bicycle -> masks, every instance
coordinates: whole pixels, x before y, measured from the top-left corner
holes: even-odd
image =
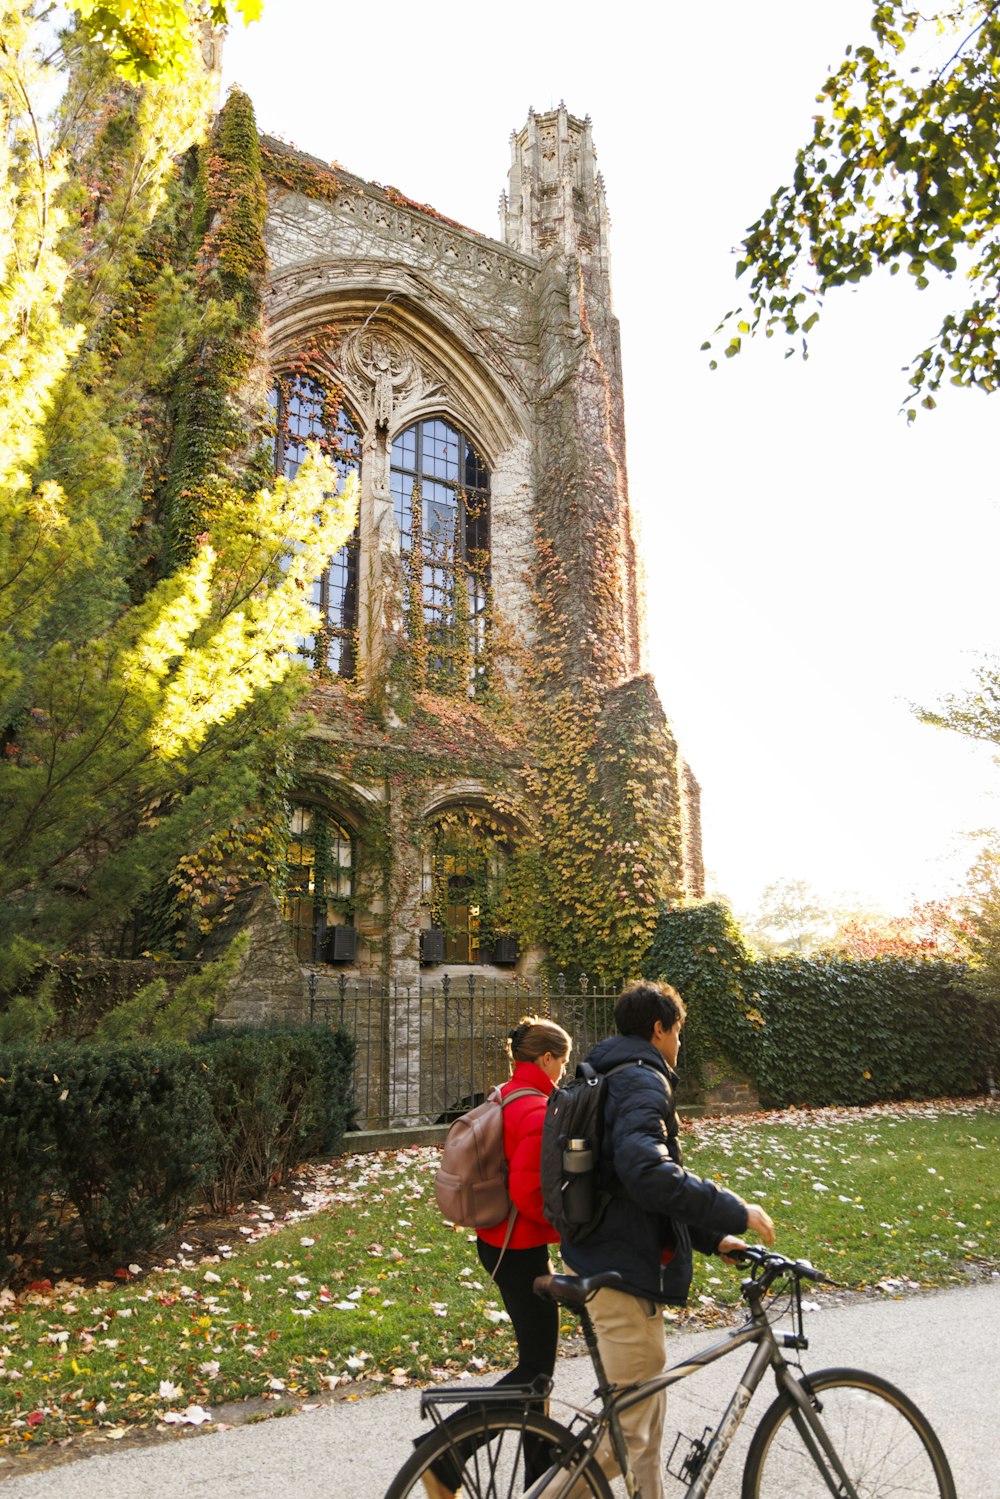
[[[631,1472],[618,1418],[621,1412],[747,1346],[754,1351],[717,1426],[696,1439],[679,1435],[666,1459],[666,1472],[683,1484],[684,1499],[704,1499],[767,1370],[773,1371],[779,1394],[762,1416],[748,1449],[742,1481],[741,1499],[889,1499],[957,1499],[954,1483],[940,1440],[913,1402],[884,1378],[855,1369],[831,1368],[807,1375],[795,1355],[809,1347],[803,1328],[802,1281],[836,1285],[810,1264],[753,1245],[737,1256],[751,1271],[740,1285],[749,1315],[721,1341],[643,1383],[622,1388],[608,1385],[586,1303],[600,1288],[622,1283],[615,1271],[584,1278],[550,1275],[535,1281],[535,1291],[577,1311],[597,1379],[597,1409],[575,1410],[569,1427],[552,1420],[539,1404],[548,1391],[504,1386],[478,1391],[454,1388],[425,1392],[420,1409],[435,1425],[394,1479],[384,1499],[424,1496],[423,1477],[435,1462],[448,1461],[461,1473],[461,1499],[610,1499],[612,1491],[604,1471],[612,1454],[632,1499],[642,1499]],[[445,1421],[443,1411],[460,1403],[469,1408]],[[793,1331],[776,1330],[775,1324],[790,1313]]]

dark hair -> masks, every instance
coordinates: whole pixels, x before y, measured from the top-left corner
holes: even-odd
[[[671,1029],[679,1019],[682,1023],[686,1017],[686,1009],[679,993],[669,984],[646,982],[639,982],[623,990],[616,1001],[614,1011],[615,1023],[620,1034],[651,1040],[655,1023],[658,1019],[666,1030]]]
[[[568,1057],[572,1043],[571,1037],[563,1028],[553,1022],[529,1015],[525,1017],[509,1032],[508,1045],[512,1060],[516,1062],[535,1062],[548,1051],[558,1058]]]

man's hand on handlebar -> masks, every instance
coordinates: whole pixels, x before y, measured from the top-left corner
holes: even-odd
[[[747,1225],[747,1232],[754,1232],[769,1245],[773,1245],[775,1241],[775,1229],[773,1221],[764,1209],[758,1205],[747,1205],[748,1220]],[[747,1248],[746,1241],[738,1236],[727,1235],[720,1241],[717,1252],[727,1263],[734,1264],[739,1263],[738,1254]]]

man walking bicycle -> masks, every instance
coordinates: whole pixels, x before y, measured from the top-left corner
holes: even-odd
[[[774,1243],[774,1223],[763,1208],[685,1170],[680,1151],[673,1093],[677,1080],[675,1069],[686,1010],[679,994],[666,984],[638,983],[624,990],[614,1005],[617,1034],[600,1042],[586,1059],[598,1073],[608,1075],[598,1181],[611,1196],[600,1224],[578,1243],[562,1243],[566,1268],[583,1277],[614,1269],[622,1275],[623,1289],[601,1289],[589,1304],[607,1376],[614,1385],[632,1384],[656,1377],[665,1365],[664,1304],[684,1304],[692,1278],[692,1249],[724,1255],[743,1246],[742,1234],[754,1232],[768,1244]],[[623,1413],[621,1421],[629,1458],[644,1499],[664,1499],[660,1456],[666,1404],[665,1391]],[[609,1473],[616,1470],[609,1451]]]

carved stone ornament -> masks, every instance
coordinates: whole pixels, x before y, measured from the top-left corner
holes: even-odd
[[[387,433],[380,428],[372,428],[364,440],[363,449],[363,457],[366,474],[370,483],[373,495],[379,498],[388,497],[390,492],[389,479],[389,447]]]
[[[341,349],[340,360],[345,373],[353,374],[370,393],[371,424],[377,432],[385,433],[389,429],[394,408],[400,404],[420,381],[420,375],[413,360],[403,345],[389,334],[362,329],[348,336]]]

